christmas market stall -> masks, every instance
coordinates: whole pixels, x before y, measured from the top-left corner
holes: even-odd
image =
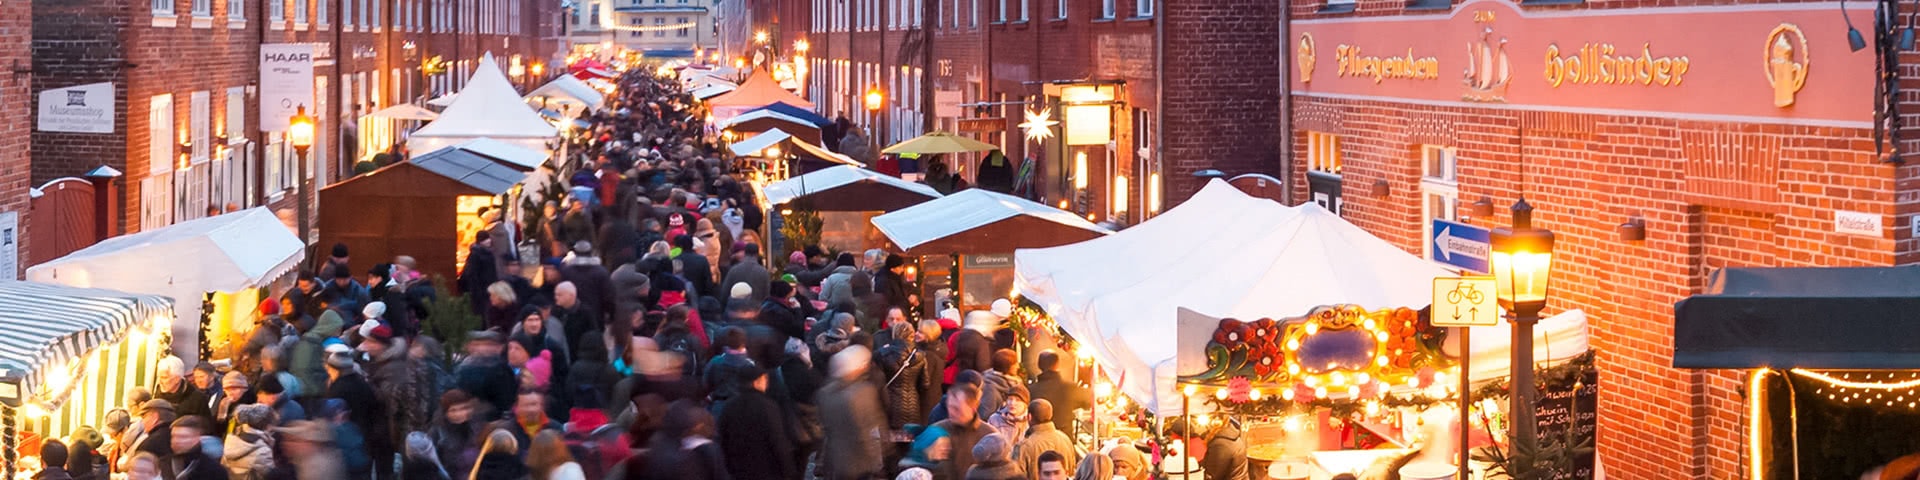
[[[0,479],[28,478],[40,470],[39,448],[47,438],[65,438],[84,427],[103,428],[106,415],[135,387],[152,385],[158,360],[167,355],[175,303],[163,296],[9,280],[0,282]]]
[[[1313,204],[1290,208],[1246,193],[1216,179],[1182,205],[1115,235],[1061,247],[1017,251],[1015,261],[1020,295],[1081,345],[1103,375],[1089,381],[1097,392],[1116,391],[1122,395],[1100,396],[1097,423],[1126,438],[1145,437],[1182,454],[1201,459],[1208,436],[1234,431],[1251,446],[1245,456],[1255,467],[1255,478],[1324,479],[1342,473],[1394,470],[1404,478],[1455,478],[1457,408],[1459,396],[1458,341],[1430,323],[1428,312],[1437,279],[1456,279],[1455,273],[1376,238]],[[1568,312],[1540,323],[1535,350],[1548,364],[1587,365],[1584,314]],[[1503,325],[1473,328],[1473,359],[1491,359],[1470,369],[1480,388],[1497,389],[1501,356],[1508,352]],[[1477,446],[1495,437],[1478,424]],[[1497,408],[1483,418],[1498,423]]]
[[[758,196],[765,202],[767,211],[777,211],[783,225],[791,223],[817,236],[814,242],[832,250],[858,252],[883,247],[886,241],[870,221],[875,216],[940,198],[940,194],[928,186],[853,165],[835,165],[765,185]]]
[[[1743,383],[1737,401],[1743,401],[1741,448],[1745,478],[1752,480],[1797,479],[1911,478],[1920,466],[1920,410],[1920,346],[1911,340],[1920,334],[1920,266],[1826,268],[1724,268],[1713,274],[1705,291],[1676,303],[1672,361],[1675,368],[1697,369],[1726,384]]]
[[[172,352],[183,359],[211,360],[229,358],[230,347],[239,345],[253,326],[253,312],[265,290],[290,275],[305,257],[304,245],[270,209],[260,207],[214,216],[107,239],[94,245],[26,270],[26,280],[86,288],[100,288],[170,297],[175,311],[171,318],[199,320],[171,325]]]
[[[408,152],[430,152],[478,138],[486,137],[543,152],[549,151],[549,142],[559,138],[560,131],[524,102],[492,55],[484,55],[462,90],[458,92],[437,119],[413,132],[408,139]]]
[[[926,304],[930,314],[943,309],[938,292],[945,289],[951,292],[952,308],[983,308],[1013,289],[1012,253],[1019,249],[1052,247],[1082,242],[1114,233],[1075,214],[1014,196],[981,189],[968,189],[934,200],[875,217],[870,221],[891,243],[893,249],[912,257],[945,257],[946,262],[926,262],[917,270],[927,281],[921,282],[921,297],[937,300]]]
[[[359,264],[350,266],[357,273],[402,254],[414,256],[421,273],[453,279],[465,261],[466,253],[477,232],[487,227],[481,210],[503,211],[502,196],[528,177],[519,166],[468,149],[448,148],[424,154],[323,188],[319,193],[320,209],[318,219],[321,245],[346,244]]]

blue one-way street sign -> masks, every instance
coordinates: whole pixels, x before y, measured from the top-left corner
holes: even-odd
[[[1484,273],[1488,271],[1490,244],[1489,230],[1462,223],[1434,219],[1431,230],[1433,236],[1429,240],[1432,246],[1434,260],[1472,272]]]

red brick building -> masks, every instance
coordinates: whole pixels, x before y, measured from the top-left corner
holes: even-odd
[[[259,57],[262,44],[307,43],[314,48],[315,104],[308,106],[324,135],[309,154],[316,187],[341,179],[355,160],[363,160],[393,144],[397,134],[383,121],[361,121],[360,116],[397,103],[419,100],[452,90],[484,52],[500,56],[502,65],[521,64],[521,81],[528,85],[559,72],[565,53],[559,0],[36,0],[32,21],[33,92],[110,82],[115,115],[108,130],[97,133],[36,131],[32,135],[35,182],[78,175],[102,164],[125,172],[112,233],[141,230],[205,216],[210,210],[270,205],[291,215],[297,178],[295,156],[278,135],[259,132]],[[423,61],[436,57],[446,61],[448,73],[430,77],[421,75]]]
[[[904,140],[931,130],[956,132],[1001,146],[1010,158],[1036,161],[1033,183],[1039,197],[1103,220],[1138,221],[1198,188],[1190,174],[1209,167],[1278,174],[1281,162],[1273,147],[1279,134],[1277,63],[1244,53],[1277,49],[1280,10],[1269,2],[1234,0],[1207,3],[1140,0],[854,0],[812,2],[809,40],[813,53],[810,95],[825,116],[847,115],[857,125],[872,125],[881,144]],[[1021,127],[1030,111],[1058,123],[1043,140],[1029,140]],[[885,108],[868,113],[861,97],[871,88],[883,92]],[[970,178],[979,157],[958,158],[955,167]]]
[[[1410,252],[1431,254],[1435,219],[1491,228],[1509,224],[1508,206],[1522,196],[1535,207],[1534,222],[1558,234],[1550,314],[1578,308],[1587,314],[1600,369],[1598,459],[1608,479],[1744,478],[1743,372],[1672,369],[1673,304],[1705,289],[1709,273],[1730,266],[1902,265],[1920,259],[1920,244],[1911,233],[1920,168],[1895,163],[1876,149],[1874,106],[1888,104],[1871,89],[1881,45],[1851,52],[1840,12],[1833,3],[1704,1],[1684,3],[1628,1],[1515,3],[1504,0],[1475,0],[1459,3],[1294,0],[1282,60],[1289,89],[1292,199],[1324,203],[1347,219]],[[1621,224],[1644,224],[1644,240],[1624,233]],[[1855,8],[1851,22],[1864,28],[1873,22]],[[1481,200],[1493,207],[1491,216],[1472,214]]]
[[[31,104],[21,101],[0,102],[0,278],[15,279],[24,269],[24,260],[28,258],[26,227],[29,219],[30,159],[29,153],[32,122]],[[31,26],[34,10],[30,3],[17,2],[0,9],[0,65],[31,66]],[[9,72],[0,78],[0,98],[21,99],[30,95],[30,75],[26,72]]]

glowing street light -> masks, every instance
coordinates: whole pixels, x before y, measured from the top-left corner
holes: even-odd
[[[754,35],[754,41],[759,44],[767,44],[770,40],[770,36],[766,31],[762,30],[760,31],[756,31]]]
[[[864,104],[865,108],[870,112],[879,111],[884,105],[885,98],[883,93],[876,84],[876,86],[870,86],[863,96]]]
[[[810,48],[809,42],[805,39],[797,39],[794,43],[793,49],[797,52],[803,54],[807,53]]]

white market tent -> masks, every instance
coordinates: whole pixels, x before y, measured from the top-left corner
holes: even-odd
[[[412,152],[430,152],[476,138],[487,137],[542,151],[547,151],[546,142],[559,136],[558,130],[524,102],[490,54],[483,57],[463,90],[458,93],[437,120],[422,127],[411,134],[408,146]]]
[[[762,189],[762,196],[769,205],[785,204],[803,197],[812,197],[814,209],[824,211],[891,211],[942,197],[938,192],[928,185],[913,182],[875,171],[850,165],[837,165],[772,183]]]
[[[163,295],[174,299],[175,318],[186,320],[173,324],[174,352],[183,359],[196,359],[203,294],[210,292],[234,292],[265,285],[294,269],[304,259],[304,244],[266,207],[257,207],[237,212],[209,217],[109,239],[54,260],[27,269],[26,280],[87,288],[103,288],[133,293]]]
[[[1094,240],[1052,248],[1016,250],[1016,287],[1021,295],[1043,307],[1067,333],[1082,342],[1120,384],[1122,392],[1159,415],[1177,414],[1183,410],[1175,386],[1177,376],[1205,369],[1204,350],[1216,324],[1196,321],[1182,327],[1176,320],[1180,307],[1214,318],[1277,318],[1307,314],[1315,306],[1353,303],[1367,308],[1424,307],[1430,302],[1432,278],[1454,274],[1379,239],[1314,205],[1291,207],[1247,195],[1223,181],[1214,180],[1184,203],[1132,228]]]
[[[689,93],[697,100],[706,100],[733,91],[736,87],[728,85],[714,85],[693,90]]]
[[[528,93],[523,98],[531,104],[544,102],[549,106],[564,106],[567,112],[574,114],[599,108],[604,103],[604,97],[601,93],[574,76],[564,75]]]
[[[1064,245],[1114,233],[1075,214],[1010,195],[973,188],[872,218],[871,223],[902,251],[909,254],[996,253],[1016,250],[1001,246]]]
[[[729,150],[737,156],[753,156],[769,147],[793,137],[779,128],[774,128],[751,137],[736,141],[729,145]]]

